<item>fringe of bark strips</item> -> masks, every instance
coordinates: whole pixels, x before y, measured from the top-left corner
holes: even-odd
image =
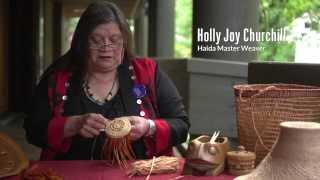
[[[111,160],[112,165],[116,163],[121,167],[119,168],[128,169],[128,166],[129,168],[127,161],[133,161],[135,158],[135,156],[132,148],[130,142],[129,136],[128,135],[122,138],[107,138],[105,143],[103,147],[103,157],[106,159]]]

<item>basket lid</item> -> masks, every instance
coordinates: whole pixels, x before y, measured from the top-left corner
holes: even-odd
[[[245,147],[241,145],[239,147],[238,145],[238,150],[234,151],[231,151],[227,153],[228,158],[233,159],[251,160],[255,160],[256,156],[255,153],[245,150]]]

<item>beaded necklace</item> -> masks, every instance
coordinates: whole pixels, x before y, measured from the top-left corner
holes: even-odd
[[[100,100],[95,98],[92,92],[90,92],[90,87],[88,83],[88,80],[85,80],[83,84],[83,88],[86,96],[93,102],[97,104],[102,105],[106,102],[111,100],[113,96],[113,90],[116,84],[117,80],[117,78],[115,78],[112,84],[112,86],[109,91],[106,97],[105,96],[105,100],[103,101]]]

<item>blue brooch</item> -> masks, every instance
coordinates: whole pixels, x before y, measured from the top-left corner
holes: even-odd
[[[140,84],[136,84],[135,86],[134,84],[133,91],[133,92],[136,97],[137,98],[141,98],[145,96],[146,94],[146,88],[145,86]]]

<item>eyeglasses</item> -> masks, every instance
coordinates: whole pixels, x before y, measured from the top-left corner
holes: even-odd
[[[113,36],[108,40],[109,42],[108,44],[103,38],[91,37],[89,39],[89,43],[88,41],[89,47],[90,49],[99,50],[103,50],[107,47],[113,50],[123,47],[123,38],[120,36]]]

